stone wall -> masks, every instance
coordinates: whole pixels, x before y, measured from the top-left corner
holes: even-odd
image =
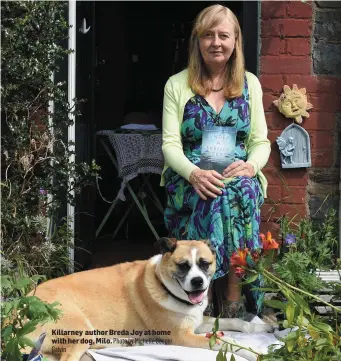
[[[308,202],[310,214],[314,218],[322,219],[328,208],[338,208],[339,196],[338,190],[340,175],[341,123],[341,109],[340,105],[341,89],[341,2],[337,1],[319,1],[314,4],[314,17],[312,37],[312,52],[313,74],[320,79],[330,83],[329,91],[325,94],[325,99],[319,97],[315,100],[317,105],[321,107],[321,103],[326,102],[328,106],[325,113],[321,112],[321,120],[325,117],[331,116],[332,132],[332,137],[324,155],[328,159],[327,163],[315,164],[309,171],[308,193],[309,197]],[[317,132],[316,137],[321,135]]]
[[[339,174],[340,122],[341,100],[340,56],[339,49],[341,40],[338,13],[341,9],[334,9],[332,13],[328,7],[320,8],[318,3],[304,3],[300,1],[262,1],[261,6],[261,24],[260,79],[263,89],[263,100],[272,148],[270,159],[264,171],[269,183],[267,203],[262,207],[262,230],[276,230],[280,226],[276,223],[281,215],[286,214],[290,217],[310,216],[314,218],[323,215],[322,211],[317,212],[321,205],[324,210],[329,206],[338,207],[336,203]],[[311,144],[312,168],[281,169],[279,152],[276,139],[291,122],[278,112],[272,102],[278,98],[285,84],[291,86],[296,83],[299,88],[307,88],[308,100],[314,107],[310,112],[310,117],[305,119],[301,125],[309,132]],[[326,56],[326,51],[331,52]],[[331,57],[329,62],[327,56]],[[327,200],[323,202],[328,194]]]

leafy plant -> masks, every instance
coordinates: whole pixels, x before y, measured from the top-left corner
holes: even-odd
[[[314,292],[315,290],[322,289],[323,283],[317,276],[316,273],[311,271],[309,267],[311,260],[308,255],[296,251],[292,249],[290,252],[284,254],[282,258],[277,262],[273,266],[273,267],[277,274],[281,275],[281,278],[290,284],[300,288],[309,292]]]
[[[1,217],[2,259],[8,267],[21,264],[29,275],[40,274],[52,276],[55,269],[50,268],[52,260],[58,260],[60,264],[57,275],[67,269],[67,254],[70,243],[70,232],[66,231],[67,224],[62,222],[57,225],[65,230],[50,231],[47,226],[48,218],[54,225],[59,218],[62,207],[68,202],[75,205],[75,195],[85,186],[90,184],[99,167],[95,164],[77,163],[69,160],[74,153],[72,144],[66,141],[68,126],[72,124],[72,114],[79,114],[76,100],[76,107],[71,108],[67,98],[67,83],[52,80],[52,75],[58,79],[63,62],[72,50],[67,48],[68,26],[66,19],[67,2],[27,1],[2,1],[1,6],[2,75],[1,95],[2,99],[1,115],[2,119],[1,150],[2,165],[1,172],[1,186],[2,202]],[[49,105],[54,102],[54,111]],[[74,179],[71,184],[68,179]],[[63,233],[64,238],[58,238]]]
[[[317,270],[331,269],[335,269],[337,262],[337,258],[332,255],[337,253],[337,220],[335,210],[331,210],[327,215],[323,223],[318,223],[306,218],[304,218],[296,222],[285,217],[281,218],[280,243],[279,252],[273,265],[274,271],[286,282],[308,292],[312,293],[325,287],[317,274]]]
[[[247,249],[240,249],[232,254],[231,263],[239,277],[246,277],[245,283],[251,283],[261,275],[264,279],[264,285],[261,291],[274,293],[278,295],[277,299],[265,300],[265,304],[280,311],[283,315],[284,320],[279,324],[290,332],[281,339],[283,345],[274,345],[270,347],[267,355],[262,355],[247,348],[238,347],[254,353],[259,361],[306,361],[310,360],[317,361],[337,361],[341,359],[341,332],[339,321],[341,309],[335,306],[332,301],[328,302],[308,291],[320,286],[319,280],[310,272],[311,279],[305,280],[300,274],[306,275],[310,263],[317,253],[312,253],[302,246],[297,244],[296,236],[291,233],[286,235],[281,248],[278,242],[272,238],[271,232],[266,235],[260,234],[264,249],[256,252],[251,252]],[[218,333],[219,323],[216,322],[209,340],[211,348],[218,340],[222,345],[217,357],[217,361],[226,361],[226,352],[237,346],[225,341]],[[310,303],[317,302],[326,306],[334,313],[334,317],[326,319],[317,314]],[[339,294],[341,288],[339,283],[331,283],[330,287]],[[328,223],[321,228],[323,234],[327,234],[326,229],[330,230]],[[289,269],[286,274],[282,273],[286,267]],[[286,252],[282,251],[286,248]]]
[[[7,275],[1,277],[2,302],[1,303],[1,341],[2,359],[9,361],[22,361],[22,355],[21,350],[28,346],[34,347],[34,344],[27,336],[35,330],[37,325],[41,325],[49,321],[56,321],[60,315],[60,311],[57,307],[58,303],[47,304],[32,294],[29,294],[39,281],[44,280],[45,276],[35,275],[30,278],[16,274],[11,276]]]
[[[338,254],[338,246],[337,225],[338,223],[336,210],[332,209],[327,213],[323,222],[314,221],[305,217],[297,222],[294,219],[290,220],[286,217],[283,217],[281,221],[281,236],[284,243],[288,234],[291,234],[295,236],[295,240],[296,251],[306,255],[310,259],[310,263],[306,266],[309,271],[316,271],[316,269],[325,270],[334,269],[337,261],[337,259],[334,255]]]

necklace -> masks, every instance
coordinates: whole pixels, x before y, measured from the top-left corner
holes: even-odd
[[[211,91],[215,92],[219,92],[219,91],[223,90],[223,85],[222,87],[218,89],[213,89],[212,87]]]

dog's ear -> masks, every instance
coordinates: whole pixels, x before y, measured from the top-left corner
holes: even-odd
[[[203,240],[199,240],[202,242],[206,244],[210,249],[213,254],[216,255],[216,250],[209,239],[205,239]]]
[[[175,249],[177,245],[177,240],[174,238],[161,237],[156,243],[157,246],[162,254],[169,252],[173,252]]]

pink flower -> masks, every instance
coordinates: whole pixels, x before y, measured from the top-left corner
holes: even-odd
[[[235,274],[240,278],[242,278],[245,274],[246,272],[244,271],[246,270],[240,267],[236,267],[235,270]]]
[[[224,332],[222,331],[218,331],[214,334],[216,334],[216,336],[220,338],[224,336]],[[206,333],[205,337],[207,338],[211,338],[213,335],[213,333],[211,332],[207,332],[209,333]],[[216,340],[216,344],[220,344],[219,340]]]
[[[260,255],[258,252],[252,252],[251,256],[252,256],[253,261],[256,263],[259,261]]]

